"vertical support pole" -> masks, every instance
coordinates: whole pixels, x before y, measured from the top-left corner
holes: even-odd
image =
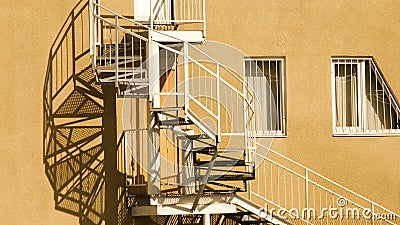
[[[158,194],[160,193],[160,130],[157,124],[157,114],[151,111],[151,108],[159,108],[161,107],[159,94],[160,90],[159,73],[159,47],[157,43],[153,41],[151,35],[151,31],[149,31],[149,38],[147,52],[148,50],[148,65],[147,65],[149,77],[149,97],[150,101],[148,105],[148,123],[147,127],[148,131],[148,142],[149,140],[147,159],[147,171],[149,174],[148,191],[147,189],[149,195]]]
[[[160,130],[156,122],[157,117],[156,113],[150,111],[151,107],[151,101],[148,105],[149,114],[148,112],[148,139],[149,145],[148,143],[147,164],[148,182],[147,191],[149,195],[155,195],[160,194]]]
[[[149,31],[149,36],[147,52],[148,58],[147,63],[149,64],[147,65],[149,77],[149,95],[150,101],[154,102],[153,103],[153,108],[159,108],[160,106],[160,79],[159,72],[160,68],[159,55],[159,48],[158,44],[154,41],[152,39],[152,31]]]
[[[204,214],[203,217],[203,225],[211,225],[210,214]]]
[[[119,28],[118,21],[118,17],[116,14],[115,19],[115,87],[118,88],[119,82],[118,84],[119,72],[119,53]]]
[[[181,149],[182,153],[181,155],[182,159],[180,160],[182,163],[182,173],[183,191],[183,195],[187,195],[194,194],[195,192],[195,186],[194,167],[193,154],[192,150],[193,146],[193,140],[187,139],[183,139],[182,142],[182,147]]]
[[[188,44],[187,42],[183,42],[184,48],[184,84],[185,92],[184,90],[185,106],[185,117],[188,113],[189,105],[189,76],[188,53]]]
[[[122,184],[122,180],[118,173],[117,168],[117,140],[116,117],[116,101],[115,88],[111,85],[103,85],[102,87],[103,91],[104,111],[102,119],[103,127],[102,140],[103,144],[104,158],[105,180],[105,217],[106,225],[117,224],[118,206],[118,186]]]

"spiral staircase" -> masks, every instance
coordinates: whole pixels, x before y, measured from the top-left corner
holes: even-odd
[[[291,208],[299,208],[334,205],[344,196],[349,205],[361,209],[372,208],[374,213],[394,213],[259,143],[255,136],[257,124],[260,119],[257,113],[257,98],[241,74],[220,63],[198,47],[205,41],[205,0],[181,1],[134,1],[134,16],[125,16],[111,10],[98,0],[81,1],[75,6],[62,27],[51,48],[43,95],[44,115],[44,161],[46,174],[52,186],[57,209],[78,216],[81,224],[131,224],[132,219],[138,222],[154,224],[320,224],[322,220],[309,218],[283,219],[282,215],[288,215]],[[117,122],[115,94],[129,109],[128,126],[124,126],[118,142],[113,137]],[[146,127],[134,127],[131,122],[141,114],[145,114]],[[267,211],[269,205],[284,212],[278,215]],[[399,224],[394,220],[379,220],[379,224]],[[107,201],[107,196],[115,196],[115,206]],[[373,218],[362,223],[369,224],[378,224]],[[106,214],[113,207],[115,214],[115,218]],[[133,116],[133,108],[143,110]],[[337,220],[327,221],[336,224]],[[319,192],[319,199],[314,196]]]

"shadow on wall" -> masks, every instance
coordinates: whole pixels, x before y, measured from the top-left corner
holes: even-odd
[[[55,207],[56,209],[79,217],[80,224],[101,224],[105,219],[105,187],[104,154],[102,146],[102,128],[101,119],[103,112],[103,106],[96,97],[102,96],[101,89],[94,86],[94,80],[90,78],[91,68],[87,68],[76,75],[65,84],[71,82],[73,86],[72,90],[68,90],[67,85],[49,99],[45,99],[45,108],[44,151],[43,158],[45,166],[45,172],[49,180],[54,192]],[[54,108],[52,106],[57,105],[57,98],[63,99],[59,105]],[[62,97],[63,92],[69,92],[66,97]],[[51,107],[46,108],[46,104]]]
[[[87,0],[80,0],[67,18],[60,30],[50,50],[47,71],[43,91],[43,160],[46,175],[54,192],[55,209],[79,217],[79,224],[85,225],[104,224],[127,224],[130,219],[124,204],[122,181],[122,175],[116,171],[115,163],[113,158],[107,159],[108,152],[116,151],[116,147],[109,147],[117,141],[103,135],[105,125],[115,126],[115,121],[108,121],[104,118],[104,105],[103,90],[101,86],[97,84],[90,63],[89,44],[89,8]],[[116,188],[112,192],[106,191],[111,188]],[[107,182],[112,184],[107,188]],[[108,142],[107,148],[103,143]]]
[[[128,224],[130,217],[124,203],[124,194],[122,186],[122,175],[117,173],[113,158],[107,161],[104,146],[105,138],[103,134],[104,129],[103,125],[104,117],[103,96],[101,87],[97,85],[91,67],[87,67],[75,75],[50,99],[44,99],[44,144],[43,161],[45,165],[45,172],[54,191],[55,209],[79,217],[79,223],[83,225],[105,224]],[[106,179],[112,183],[109,188],[119,189],[119,196],[106,196]],[[106,202],[110,205],[115,205],[119,209],[107,209]],[[111,178],[107,179],[105,171],[107,167],[113,169],[107,173]],[[113,164],[107,166],[105,162]],[[115,124],[115,120],[109,122]],[[62,92],[69,92],[67,95]]]

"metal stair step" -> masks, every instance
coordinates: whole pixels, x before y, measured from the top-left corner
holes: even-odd
[[[193,122],[189,120],[185,120],[185,118],[177,118],[179,119],[175,119],[159,121],[159,125],[164,126],[175,126],[186,125],[190,125],[194,124]]]
[[[192,148],[192,152],[201,153],[209,153],[214,151],[217,147],[215,146],[206,146],[204,147],[198,147]]]
[[[140,60],[144,57],[137,56],[125,55],[119,55],[118,58],[120,60],[129,60],[133,61]],[[104,56],[99,56],[95,59],[98,61],[105,61],[109,62],[109,60],[115,61],[116,60],[116,56],[114,55],[104,55],[106,56],[102,55]]]
[[[219,160],[214,162],[214,167],[224,167],[241,166],[246,166],[246,164],[244,160]],[[193,163],[195,164],[193,165],[203,167],[208,167],[210,162],[211,161],[198,161]]]
[[[208,154],[213,152],[216,147],[214,146],[207,146],[205,147],[196,147],[191,150],[194,152],[200,154]],[[239,152],[243,153],[245,151],[242,149],[218,149],[218,153],[228,153]]]
[[[132,87],[137,86],[148,86],[148,79],[144,78],[143,79],[129,78],[131,79],[118,78],[118,82],[122,84],[120,85],[131,85]],[[99,78],[99,81],[102,83],[115,83],[115,76],[113,77]]]
[[[196,134],[190,135],[187,134],[179,136],[176,138],[181,139],[186,139],[184,138],[193,140],[200,139],[209,139],[211,138],[204,134]]]
[[[164,107],[162,108],[151,108],[150,111],[154,112],[158,112],[173,111],[179,111],[185,109],[182,107]]]
[[[233,174],[215,175],[211,175],[209,176],[209,180],[220,181],[242,181],[251,180],[255,179],[255,176],[251,174],[243,173],[239,174]],[[201,181],[202,181],[204,176],[202,175],[196,177],[196,180]]]

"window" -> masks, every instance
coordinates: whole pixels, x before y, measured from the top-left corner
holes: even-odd
[[[258,101],[258,107],[256,107],[256,113],[260,113],[263,119],[257,122],[257,127],[256,127],[258,136],[285,135],[286,129],[285,101],[284,88],[284,65],[285,67],[284,58],[247,58],[244,60],[245,76],[246,80],[252,88]]]
[[[386,134],[400,134],[399,103],[391,91],[381,72],[377,66],[373,58],[332,58],[333,112],[333,120],[334,134],[356,134],[369,134],[373,135]]]

